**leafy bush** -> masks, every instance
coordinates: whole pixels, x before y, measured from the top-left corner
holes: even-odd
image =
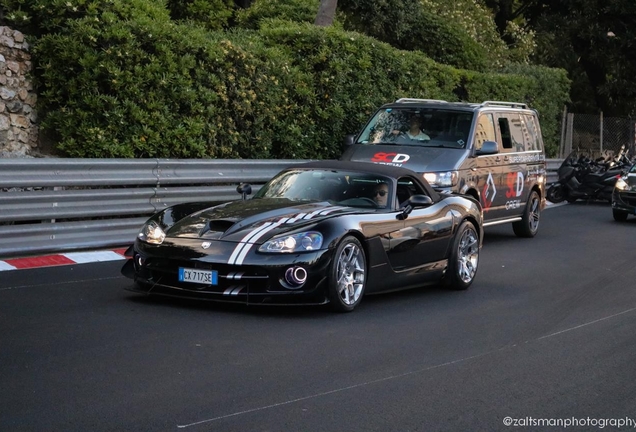
[[[422,51],[436,61],[461,68],[477,70],[484,70],[493,65],[489,65],[490,56],[487,50],[470,36],[466,30],[454,21],[446,19],[424,7],[420,0],[340,0],[339,7],[344,16],[345,28],[363,33],[388,43],[399,49]]]
[[[164,21],[170,19],[167,9],[160,2],[144,0],[131,0],[127,3],[116,0],[0,0],[0,8],[7,23],[29,35],[36,36],[55,32],[64,31],[69,22],[75,19],[86,18],[96,20],[105,11],[115,8],[125,17],[129,14],[133,16],[145,15],[149,18]]]
[[[97,16],[68,21],[66,32],[44,35],[34,49],[41,68],[40,102],[42,117],[42,130],[52,136],[61,154],[73,157],[239,157],[270,158],[272,143],[282,132],[278,122],[286,112],[286,87],[295,87],[301,92],[303,77],[294,75],[291,70],[283,78],[279,77],[286,64],[275,51],[259,47],[256,39],[239,34],[209,33],[200,28],[178,25],[167,19],[154,19],[142,12],[129,10],[129,0],[115,0],[109,8]]]
[[[526,101],[540,110],[544,135],[556,136],[559,113],[567,97],[567,80],[563,72],[539,67],[510,66],[505,74],[478,73],[437,63],[418,51],[401,51],[368,36],[342,30],[282,21],[264,13],[254,21],[260,30],[213,31],[172,21],[167,9],[156,0],[111,0],[98,2],[82,1],[82,12],[76,17],[56,0],[49,0],[51,10],[24,10],[29,26],[51,18],[55,23],[33,44],[38,84],[41,131],[53,140],[60,155],[78,157],[253,158],[337,158],[343,135],[356,132],[379,105],[403,97],[478,101],[493,99]],[[44,6],[44,0],[25,0],[24,4]],[[304,16],[295,9],[294,19]]]
[[[229,20],[234,16],[234,0],[168,0],[167,5],[173,20],[190,21],[201,24],[202,26],[211,30],[219,30],[227,27]]]
[[[564,71],[522,65],[510,66],[506,74],[484,73],[457,69],[434,62],[422,53],[396,50],[386,44],[362,35],[331,28],[324,29],[309,25],[296,25],[289,23],[283,27],[262,29],[261,34],[267,46],[283,48],[292,59],[291,64],[312,77],[314,98],[302,102],[313,104],[310,109],[312,121],[317,127],[313,136],[317,141],[306,142],[305,146],[313,145],[315,157],[335,157],[339,155],[341,138],[346,134],[356,132],[379,105],[403,97],[418,97],[453,101],[460,100],[475,102],[487,100],[510,100],[528,103],[541,114],[544,137],[549,154],[554,155],[558,146],[558,129],[560,111],[567,100],[568,82]]]
[[[313,23],[316,17],[320,0],[255,0],[249,8],[239,11],[237,17],[237,22],[240,27],[252,29],[258,29],[263,21],[275,19],[277,20],[298,22]]]

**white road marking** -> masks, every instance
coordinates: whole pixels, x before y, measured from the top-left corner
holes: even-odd
[[[389,376],[327,391],[311,395],[251,409],[220,416],[187,424],[176,426],[181,429],[229,418],[292,404],[298,402],[337,393],[378,383],[405,377],[456,364],[483,357],[503,351],[518,347],[517,343],[483,353],[415,370],[399,374]],[[528,341],[526,343],[537,341],[555,336],[597,323],[603,321],[626,314],[630,312],[636,311],[635,307],[622,312],[589,322],[557,332]]]

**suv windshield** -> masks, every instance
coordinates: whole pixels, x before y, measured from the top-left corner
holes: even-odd
[[[465,148],[468,141],[468,136],[472,123],[474,114],[470,112],[435,108],[427,108],[402,107],[398,108],[388,108],[379,110],[366,127],[358,139],[357,144],[391,144],[436,147]]]

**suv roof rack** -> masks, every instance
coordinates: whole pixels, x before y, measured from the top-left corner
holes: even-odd
[[[428,99],[408,98],[401,98],[397,100],[396,99],[395,103],[411,102],[415,102],[415,103],[419,102],[436,103],[448,103],[447,101],[443,100]]]
[[[517,108],[528,109],[527,104],[523,103],[514,102],[494,101],[485,101],[480,105],[483,106],[505,106],[513,108]]]

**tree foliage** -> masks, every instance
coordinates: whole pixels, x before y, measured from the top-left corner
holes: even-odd
[[[485,0],[487,6],[493,9],[498,29],[502,34],[509,22],[530,27],[536,34],[537,47],[532,59],[537,63],[566,69],[573,82],[571,92],[572,110],[593,113],[600,110],[609,115],[617,116],[636,115],[636,82],[633,78],[636,74],[636,3],[632,0],[614,0],[607,2],[592,0]]]

